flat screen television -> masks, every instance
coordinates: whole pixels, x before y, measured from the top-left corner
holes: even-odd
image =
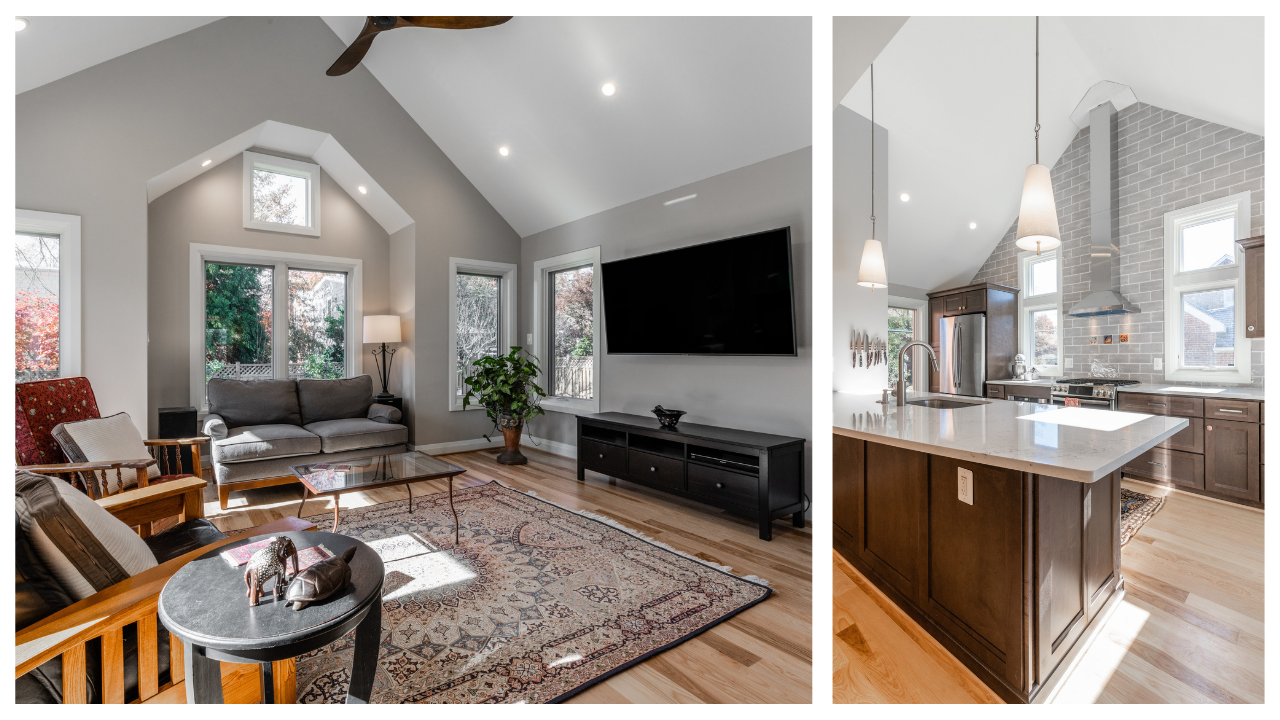
[[[602,286],[607,354],[781,356],[796,356],[797,350],[789,227],[610,262],[602,263]]]

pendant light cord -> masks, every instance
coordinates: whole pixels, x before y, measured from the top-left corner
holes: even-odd
[[[1039,159],[1038,144],[1040,127],[1039,116],[1039,17],[1036,15],[1035,66],[1035,116],[1036,120],[1035,127],[1035,156],[1036,164],[1039,165]]]
[[[875,191],[874,193],[875,177],[874,169],[875,165],[874,124],[874,63],[870,67],[871,109],[871,202],[871,207],[872,239],[875,240],[875,233],[876,219],[874,213]]]

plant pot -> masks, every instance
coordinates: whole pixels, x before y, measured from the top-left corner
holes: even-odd
[[[505,415],[500,420],[499,424],[503,433],[504,443],[504,450],[496,458],[498,463],[506,465],[520,465],[527,464],[528,460],[520,451],[519,445],[523,427],[523,421]]]

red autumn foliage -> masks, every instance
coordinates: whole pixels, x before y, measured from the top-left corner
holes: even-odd
[[[19,290],[16,295],[16,314],[15,361],[17,371],[57,370],[59,366],[59,306],[56,299]]]

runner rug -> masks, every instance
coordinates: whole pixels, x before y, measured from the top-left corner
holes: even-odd
[[[1164,501],[1163,497],[1150,496],[1127,489],[1121,488],[1121,545],[1126,544],[1133,535],[1161,508]]]
[[[378,551],[386,566],[381,647],[372,701],[376,703],[541,703],[561,701],[610,676],[674,646],[766,599],[771,591],[759,578],[739,578],[720,568],[665,547],[603,518],[572,511],[495,483],[454,491],[461,527],[460,547],[453,547],[454,525],[446,493],[413,498],[412,515],[406,500],[342,510],[337,532],[360,539]],[[344,703],[350,677],[354,633],[297,659],[298,701],[304,703]],[[329,513],[307,518],[323,527],[330,519]]]

